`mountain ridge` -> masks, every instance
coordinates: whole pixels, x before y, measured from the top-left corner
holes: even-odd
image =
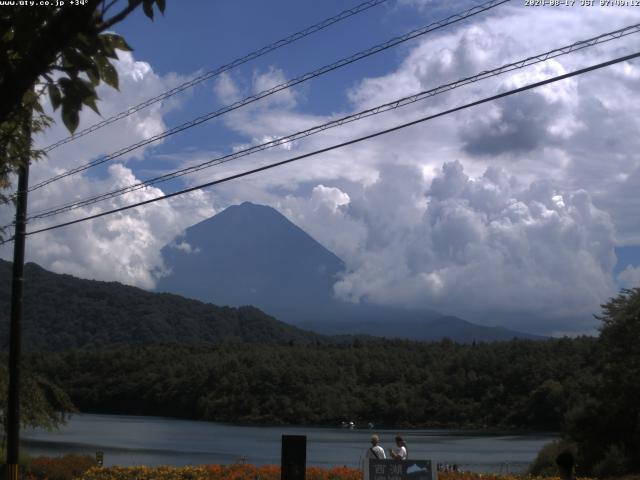
[[[330,343],[330,338],[303,330],[280,321],[251,306],[235,308],[217,306],[167,293],[156,293],[114,282],[80,279],[70,275],[53,273],[34,263],[26,263],[25,268],[24,307],[24,343],[27,350],[55,350],[109,348],[124,346],[167,344],[201,344],[227,342],[278,344],[299,343],[303,344]],[[0,259],[0,345],[6,346],[8,335],[8,321],[10,302],[11,263]]]
[[[220,305],[253,305],[289,323],[302,324],[312,310],[322,310],[324,305],[332,302],[332,289],[338,273],[344,269],[344,262],[301,229],[272,208],[246,202],[240,205],[231,206],[220,213],[187,229],[183,237],[190,250],[176,248],[169,245],[162,249],[163,258],[172,273],[159,279],[155,291],[165,291]],[[235,233],[249,227],[253,230],[251,235],[239,235]],[[268,231],[258,242],[256,237]],[[209,256],[203,260],[204,252],[210,252]],[[281,270],[285,275],[277,275]]]
[[[188,228],[173,242],[162,249],[163,260],[171,273],[160,279],[154,291],[165,291],[217,304],[234,305],[252,304],[287,323],[326,334],[363,334],[431,341],[447,337],[463,342],[505,340],[515,338],[541,339],[545,337],[510,330],[503,327],[487,327],[432,310],[413,310],[367,303],[351,303],[338,300],[333,294],[333,286],[345,269],[345,262],[272,207],[245,202],[239,205],[233,205],[219,213]]]

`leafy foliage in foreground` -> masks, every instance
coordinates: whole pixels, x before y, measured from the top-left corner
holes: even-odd
[[[558,467],[556,460],[561,453],[568,451],[575,457],[577,453],[575,445],[563,440],[557,440],[544,445],[528,468],[528,472],[533,475],[551,476],[558,473]]]
[[[225,344],[208,347],[164,346],[32,355],[29,360],[37,371],[61,385],[82,412],[156,415],[221,421],[272,424],[337,424],[343,420],[392,426],[521,427],[540,430],[560,430],[565,409],[585,382],[589,382],[589,362],[595,342],[592,338],[543,341],[515,341],[490,344],[462,345],[447,341],[432,344],[386,340],[363,342],[356,340],[347,345],[273,345]]]
[[[101,82],[118,89],[118,75],[113,63],[118,58],[116,50],[131,51],[124,38],[108,31],[141,5],[147,17],[153,19],[155,6],[163,14],[166,0],[86,0],[80,8],[53,8],[38,6],[30,8],[0,8],[0,89],[3,97],[0,103],[0,201],[4,202],[8,200],[1,190],[9,187],[11,176],[25,161],[38,159],[44,152],[31,150],[31,135],[44,131],[51,123],[51,118],[46,115],[43,106],[48,102],[56,110],[60,108],[62,121],[72,134],[78,127],[80,110],[86,105],[98,113],[96,88]]]
[[[155,468],[143,467],[127,467],[93,468],[81,476],[79,480],[191,480],[195,479],[204,480],[280,480],[280,466],[263,466],[257,467],[253,465],[237,464],[235,465],[218,465],[187,467],[159,467]],[[362,472],[358,469],[343,467],[327,469],[316,467],[307,467],[306,474],[306,480],[362,480]],[[513,475],[504,475],[449,472],[440,472],[438,476],[440,480],[561,480],[557,477],[548,477]],[[638,480],[640,479],[627,476],[625,480]],[[588,478],[582,477],[577,480],[589,480]]]
[[[80,480],[173,480],[190,480],[194,479],[209,480],[280,480],[280,466],[256,466],[248,464],[235,464],[233,465],[217,465],[174,467],[124,467],[94,468],[84,473]],[[307,467],[306,474],[306,480],[362,480],[362,474],[360,470],[343,467],[327,469],[316,467]]]
[[[60,457],[36,457],[30,460],[24,469],[25,473],[24,478],[27,480],[70,480],[75,479],[82,475],[91,468],[96,466],[96,459],[87,455],[68,454]]]
[[[585,385],[583,397],[567,413],[567,435],[578,447],[578,460],[584,469],[598,475],[618,475],[629,472],[640,472],[640,287],[622,292],[603,306],[603,314],[598,318],[603,322],[598,342],[598,356],[594,358],[594,381]]]
[[[52,430],[65,423],[68,414],[77,411],[66,392],[49,379],[41,375],[35,374],[31,371],[23,369],[20,385],[20,397],[21,401],[20,412],[20,423],[22,427],[39,427]],[[7,412],[6,406],[8,387],[8,372],[5,357],[0,364],[0,412]],[[6,415],[0,415],[0,430],[6,431]]]

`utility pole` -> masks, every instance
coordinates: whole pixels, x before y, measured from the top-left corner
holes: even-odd
[[[18,171],[18,187],[16,203],[16,209],[11,299],[9,361],[9,377],[7,411],[7,460],[6,480],[19,480],[19,440],[20,418],[20,366],[22,333],[24,268],[27,206],[29,166],[31,147],[31,112],[26,119],[23,129],[24,141],[24,157]]]

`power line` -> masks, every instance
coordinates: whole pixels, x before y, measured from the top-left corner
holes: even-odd
[[[324,29],[332,25],[387,1],[388,0],[368,0],[350,9],[345,10],[320,22],[236,59],[231,62],[204,73],[194,78],[156,96],[148,99],[132,107],[58,141],[44,148],[45,153],[86,135],[126,117],[165,99],[232,69],[299,40]]]
[[[35,213],[29,216],[27,220],[41,219],[53,216],[139,190],[143,188],[173,179],[208,168],[216,166],[262,151],[285,144],[352,122],[388,111],[403,107],[448,91],[489,78],[539,63],[632,34],[640,32],[640,24],[636,24],[552,50],[504,65],[500,67],[490,70],[424,91],[387,103],[330,121],[271,141],[256,145],[188,167],[92,197]]]
[[[380,52],[417,37],[447,26],[496,7],[511,0],[489,0],[489,1],[420,28],[398,37],[394,37],[386,42],[374,46],[315,70],[233,103],[215,111],[203,115],[154,136],[148,138],[110,154],[33,185],[28,191],[36,190],[54,182],[104,163],[146,145],[193,127],[246,105],[319,76]]]
[[[275,163],[256,168],[216,180],[144,201],[66,222],[40,229],[27,232],[28,236],[64,227],[109,215],[177,196],[197,190],[224,183],[229,181],[274,168],[306,158],[314,156],[377,137],[437,118],[442,117],[466,109],[526,91],[559,81],[640,57],[640,52],[635,53],[587,67],[565,74],[557,76],[492,96],[424,117],[364,136]],[[14,240],[10,238],[0,243],[0,245]]]
[[[390,39],[386,42],[374,46],[303,75],[233,103],[220,109],[200,116],[166,131],[88,163],[70,170],[64,173],[50,178],[31,187],[29,191],[35,190],[58,180],[101,164],[123,155],[141,147],[198,125],[207,121],[301,83],[370,56],[417,37],[457,22],[505,3],[511,0],[491,0],[444,19],[414,30],[404,35]]]

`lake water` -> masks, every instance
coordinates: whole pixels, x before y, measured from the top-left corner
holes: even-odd
[[[384,449],[391,448],[395,434],[402,434],[407,441],[410,457],[458,465],[467,470],[502,473],[523,471],[534,458],[541,446],[555,438],[549,434],[507,435],[492,435],[446,430],[355,430],[336,428],[289,427],[255,427],[151,417],[78,414],[57,432],[27,430],[22,432],[23,449],[33,455],[57,456],[66,453],[81,453],[94,455],[96,451],[104,451],[104,465],[172,465],[176,466],[219,463],[226,464],[241,461],[257,464],[280,464],[281,436],[285,434],[307,435],[307,464],[326,467],[343,465],[357,467],[362,456],[368,447],[371,433],[379,433]]]

